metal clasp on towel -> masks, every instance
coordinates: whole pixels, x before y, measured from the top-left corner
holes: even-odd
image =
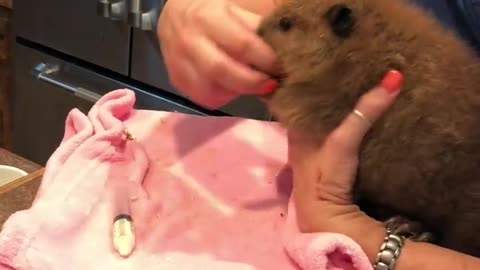
[[[136,137],[129,132],[127,128],[124,129],[124,134],[126,138],[127,141],[131,141],[136,139]]]

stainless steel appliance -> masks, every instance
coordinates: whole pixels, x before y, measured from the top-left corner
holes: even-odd
[[[256,119],[269,120],[270,116],[262,103],[253,98],[242,98],[216,111],[208,111],[190,102],[174,89],[170,83],[158,44],[156,33],[157,20],[164,4],[163,0],[41,0],[14,1],[14,19],[16,35],[15,58],[15,75],[13,103],[13,151],[43,165],[58,145],[63,135],[64,121],[68,112],[75,107],[86,113],[99,96],[111,90],[119,88],[129,88],[137,92],[137,108],[142,108],[208,115],[229,115]]]

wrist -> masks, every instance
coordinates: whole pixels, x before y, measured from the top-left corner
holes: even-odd
[[[301,207],[297,211],[297,217],[299,220],[299,224],[303,232],[312,232],[321,231],[342,234],[350,238],[357,243],[368,257],[373,266],[375,262],[387,232],[385,224],[367,216],[357,205],[341,205],[322,202],[317,202],[317,204],[322,204],[322,206],[312,207]],[[322,215],[316,214],[310,211],[301,211],[306,209],[321,209]]]
[[[480,259],[424,242],[416,242],[406,239],[402,248],[394,269],[399,270],[450,269],[458,269],[467,270],[480,269]],[[387,229],[383,223],[371,218],[361,211],[357,211],[338,218],[338,222],[336,227],[332,227],[330,231],[343,234],[349,237],[359,245],[367,256],[372,265],[375,264],[382,245],[387,234]]]
[[[351,216],[346,216],[344,221],[343,221],[337,225],[336,231],[349,237],[359,245],[367,256],[372,265],[376,262],[377,256],[384,241],[387,231],[386,227],[383,223],[371,218],[362,212],[352,213]]]
[[[323,201],[316,201],[317,206],[303,207],[299,207],[299,202],[297,199],[297,218],[302,232],[314,232],[321,231],[342,234],[350,238],[360,246],[369,259],[373,266],[374,265],[381,247],[387,234],[387,230],[384,223],[371,218],[363,212],[355,205],[342,205],[334,204]],[[309,209],[321,209],[321,215],[314,213]]]

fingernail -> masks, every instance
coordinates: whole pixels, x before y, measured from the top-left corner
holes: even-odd
[[[279,83],[277,81],[273,80],[269,80],[263,84],[262,89],[262,93],[263,95],[267,95],[272,93],[279,87]]]
[[[403,82],[403,75],[398,71],[394,70],[390,70],[386,75],[382,81],[381,85],[389,94],[393,94],[399,91]]]

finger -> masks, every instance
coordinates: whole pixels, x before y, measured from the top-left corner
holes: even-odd
[[[336,147],[340,147],[348,153],[356,152],[364,137],[374,123],[381,117],[394,101],[400,91],[403,80],[403,75],[397,71],[390,71],[384,78],[381,84],[362,96],[354,108],[358,113],[357,115],[353,112],[348,115],[343,122],[332,134],[332,136],[337,142]]]
[[[182,44],[186,47],[185,51],[191,59],[197,71],[203,75],[205,79],[213,81],[221,88],[228,89],[241,95],[254,94],[261,94],[267,86],[263,84],[268,84],[271,80],[267,75],[249,68],[248,66],[236,61],[221,50],[210,40],[205,37],[199,37],[194,41],[185,42]]]
[[[172,85],[190,99],[199,105],[208,109],[217,109],[236,98],[239,95],[233,92],[210,83],[200,76],[188,59],[183,58],[181,53],[175,53],[176,48],[172,54],[166,54],[164,58]]]
[[[262,20],[261,16],[255,13],[251,12],[236,5],[230,4],[227,8],[228,12],[235,18],[245,27],[251,31],[256,31]]]
[[[207,16],[199,22],[204,28],[208,36],[217,43],[217,45],[234,58],[246,64],[254,65],[258,69],[269,73],[274,70],[275,66],[276,58],[275,54],[271,48],[256,34],[254,29],[249,25],[234,17],[239,15],[234,15],[229,12],[226,17],[222,14],[224,18],[219,18],[215,16]],[[245,22],[252,18],[245,18]],[[223,23],[218,24],[218,21],[223,21]]]
[[[223,106],[237,98],[238,94],[231,92],[231,91],[219,86],[214,83],[212,83],[202,88],[198,88],[190,97],[194,102],[202,106],[207,109],[214,110],[218,109]]]
[[[257,33],[258,28],[263,18],[257,14],[244,9],[238,7],[234,5],[229,5],[230,11],[229,11],[233,18],[237,19],[242,25],[250,31],[255,33],[255,37],[256,36],[262,40],[262,43],[266,44],[260,37]],[[274,58],[273,60],[266,69],[260,66],[256,66],[254,62],[250,63],[256,68],[260,69],[265,72],[272,76],[280,76],[284,74],[284,71],[279,62],[276,55],[270,46],[266,45],[274,54]]]
[[[193,71],[192,65],[185,59],[179,59],[176,64],[172,65],[171,69],[172,75],[172,84],[176,86],[174,87],[181,92],[193,102],[207,109],[214,110],[223,106],[238,97],[238,94],[232,92],[226,89],[204,81],[194,69]]]
[[[182,52],[179,46],[171,46],[167,43],[165,43],[163,52],[163,57],[164,61],[171,84],[178,90],[184,94],[189,95],[191,90],[192,79],[195,78],[195,72],[192,65],[182,56]]]

